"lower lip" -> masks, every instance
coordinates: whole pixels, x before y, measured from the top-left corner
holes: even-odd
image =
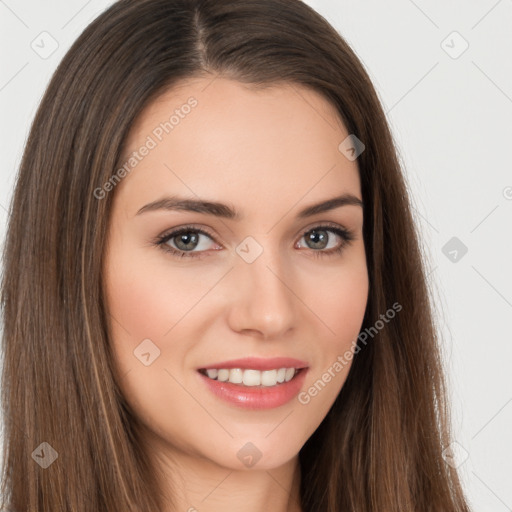
[[[198,372],[198,374],[203,380],[210,390],[217,396],[227,402],[242,408],[255,410],[276,408],[287,403],[297,395],[302,387],[308,368],[304,368],[291,380],[275,386],[265,387],[250,387],[214,380]]]

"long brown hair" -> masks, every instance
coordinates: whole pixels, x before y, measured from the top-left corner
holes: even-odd
[[[212,73],[258,87],[281,83],[305,85],[328,99],[338,112],[347,130],[366,145],[358,161],[364,205],[364,237],[370,288],[362,331],[370,329],[393,303],[401,304],[401,312],[357,351],[346,382],[326,418],[300,451],[302,508],[304,512],[469,511],[456,470],[444,462],[441,451],[450,444],[450,419],[441,357],[420,240],[412,216],[407,187],[382,107],[364,67],[344,40],[324,18],[299,0],[122,0],[114,4],[89,25],[66,54],[52,78],[35,117],[24,152],[12,200],[4,254],[1,303],[4,309],[2,396],[4,438],[3,503],[16,512],[162,511],[164,493],[156,486],[155,469],[146,460],[136,418],[121,395],[109,342],[109,319],[103,295],[102,261],[114,190],[99,201],[94,192],[116,173],[128,132],[142,110],[161,93],[181,80]],[[36,458],[49,460],[59,457],[45,469]]]

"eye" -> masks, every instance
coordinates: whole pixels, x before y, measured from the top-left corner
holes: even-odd
[[[157,239],[156,244],[166,251],[179,258],[184,257],[201,257],[203,252],[207,249],[204,243],[200,244],[200,237],[209,237],[212,241],[212,235],[205,230],[192,226],[185,226],[162,236]],[[192,252],[190,252],[198,247],[201,250]],[[173,243],[174,247],[169,243]]]
[[[316,257],[330,256],[333,255],[340,254],[351,241],[355,239],[353,232],[340,226],[334,225],[319,225],[303,233],[302,237],[305,238],[306,242],[312,250],[312,254]],[[332,233],[342,241],[328,247],[329,243],[333,238]],[[322,250],[327,248],[330,250]]]
[[[179,258],[187,257],[200,258],[204,257],[208,248],[208,241],[200,241],[203,237],[208,238],[213,242],[213,236],[206,230],[192,226],[184,226],[184,227],[174,230],[157,238],[154,243],[173,256]],[[303,232],[301,239],[305,238],[307,244],[315,257],[328,256],[340,254],[343,250],[355,237],[352,231],[337,225],[320,225]],[[333,246],[332,241],[337,237],[341,240]]]

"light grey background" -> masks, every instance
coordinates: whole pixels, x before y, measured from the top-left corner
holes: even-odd
[[[421,230],[443,342],[454,416],[455,454],[474,511],[503,512],[512,510],[512,371],[512,274],[509,266],[512,259],[512,167],[510,153],[512,137],[512,0],[431,2],[416,0],[369,1],[309,0],[309,4],[326,17],[345,38],[367,68],[382,102],[398,145],[415,206],[414,212]],[[14,179],[31,122],[50,77],[68,48],[89,22],[113,2],[102,0],[53,0],[44,2],[0,0],[1,69],[0,73],[1,143],[0,234],[3,242]],[[47,57],[52,48],[53,38],[59,47]],[[461,243],[467,247],[467,254],[461,254]]]

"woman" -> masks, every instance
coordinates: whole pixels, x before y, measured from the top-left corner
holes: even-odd
[[[365,69],[339,34],[313,10],[297,0],[120,0],[97,18],[72,46],[55,73],[33,123],[13,197],[4,256],[3,410],[5,418],[3,492],[6,505],[13,510],[134,511],[219,510],[272,511],[469,511],[457,474],[442,458],[450,444],[449,419],[441,362],[423,263],[406,188],[384,114]]]

